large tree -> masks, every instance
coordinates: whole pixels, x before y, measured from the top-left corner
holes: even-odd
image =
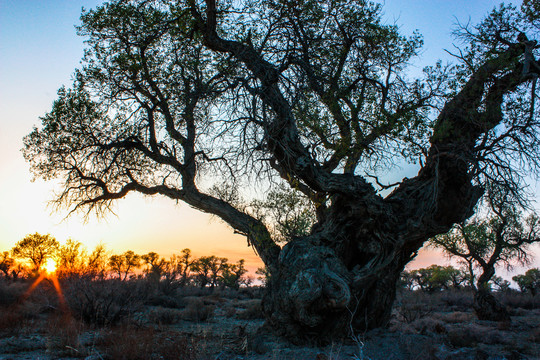
[[[112,2],[83,13],[79,33],[87,38],[87,52],[72,89],[61,89],[51,111],[42,118],[43,125],[25,138],[25,156],[38,177],[64,179],[57,203],[76,210],[101,212],[131,192],[165,196],[221,218],[239,233],[244,234],[265,263],[270,274],[263,309],[271,326],[295,340],[327,339],[354,331],[383,326],[389,321],[398,276],[425,241],[471,216],[486,177],[518,190],[521,171],[538,170],[538,120],[536,78],[540,72],[537,57],[538,14],[525,5],[523,11],[503,6],[493,11],[479,26],[461,28],[462,48],[456,53],[459,63],[456,67],[437,65],[426,69],[419,80],[409,80],[407,66],[419,52],[422,41],[420,35],[401,36],[397,26],[382,23],[380,6],[364,0],[292,1],[136,0]],[[317,220],[307,234],[293,234],[282,247],[259,215],[237,195],[244,184],[284,183],[300,193],[314,205]],[[418,163],[419,173],[396,184],[389,194],[376,177],[403,161]],[[223,179],[231,179],[230,188],[217,191],[205,190]]]

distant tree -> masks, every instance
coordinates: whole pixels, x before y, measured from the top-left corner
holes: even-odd
[[[42,125],[24,139],[24,153],[37,177],[62,179],[57,203],[72,210],[105,212],[116,201],[134,192],[167,197],[221,218],[254,247],[271,274],[263,308],[269,325],[299,342],[319,338],[328,341],[389,323],[397,281],[404,268],[426,241],[470,217],[488,179],[495,179],[518,193],[523,187],[523,175],[538,174],[540,167],[540,146],[537,78],[540,73],[538,38],[539,18],[535,1],[524,1],[520,10],[512,6],[498,6],[478,26],[468,25],[456,31],[463,46],[456,53],[457,66],[435,63],[414,79],[408,67],[421,52],[422,38],[416,33],[404,37],[399,27],[382,19],[382,5],[365,0],[244,1],[186,0],[112,0],[82,14],[79,33],[87,38],[84,60],[71,89],[61,88],[50,112],[42,116]],[[240,206],[206,190],[226,178],[249,191],[269,179],[301,192],[316,210],[316,221],[307,234],[285,239],[275,236],[264,221],[250,213],[250,206]],[[414,163],[418,172],[389,187],[378,179],[405,162]],[[285,232],[298,233],[286,220],[282,225]]]
[[[85,275],[95,278],[104,278],[107,269],[108,261],[109,256],[108,255],[104,245],[99,243],[89,255],[86,262]]]
[[[59,248],[59,244],[57,240],[49,234],[45,235],[42,235],[38,233],[34,233],[26,236],[25,238],[16,243],[15,247],[12,250],[13,256],[27,260],[31,263],[32,269],[31,269],[34,273],[38,273],[45,262],[50,258],[54,258],[57,254]]]
[[[540,269],[536,268],[533,268],[526,271],[525,274],[517,275],[512,278],[518,285],[522,292],[529,292],[534,297],[540,290]]]
[[[198,284],[202,288],[208,285],[213,289],[218,285],[221,279],[222,272],[228,267],[227,258],[222,258],[212,255],[210,256],[203,256],[197,259],[193,262],[191,266],[192,270],[196,272],[196,276]]]
[[[130,273],[141,266],[141,257],[130,250],[120,255],[111,255],[109,258],[108,264],[112,272],[116,273],[119,279],[123,281],[127,280]]]
[[[509,281],[504,279],[501,277],[497,276],[493,276],[490,282],[492,284],[491,287],[493,289],[500,292],[508,292],[510,289],[510,285],[511,285]]]
[[[458,282],[458,287],[461,282],[458,280],[462,277],[459,270],[451,266],[442,266],[434,264],[426,268],[422,268],[414,270],[409,273],[410,280],[408,281],[415,283],[422,291],[429,292],[434,292],[449,288],[456,285],[456,282]]]
[[[224,286],[229,287],[234,289],[238,289],[245,279],[242,279],[247,272],[244,266],[245,262],[245,259],[241,259],[235,264],[226,264],[225,268],[222,270],[221,279]]]
[[[148,266],[144,270],[146,276],[151,282],[158,283],[161,279],[165,271],[167,265],[167,261],[154,252],[149,253],[141,256],[142,261]]]
[[[415,280],[411,271],[405,270],[401,272],[400,278],[398,284],[398,288],[404,288],[408,290],[413,290],[415,285]]]
[[[178,266],[182,273],[181,278],[181,286],[186,286],[189,282],[190,274],[194,260],[192,258],[191,254],[191,250],[187,248],[186,248],[181,251],[181,254],[176,261],[177,261]]]
[[[82,275],[86,270],[88,254],[82,243],[71,239],[68,239],[64,245],[59,246],[57,257],[58,266],[57,271],[60,275],[69,276],[77,274]]]
[[[15,261],[11,255],[9,251],[3,251],[0,255],[0,272],[2,272],[4,277],[8,278],[12,276],[11,272],[14,265],[15,265]]]
[[[255,274],[260,275],[256,278],[261,281],[263,286],[267,286],[267,285],[269,282],[271,275],[267,268],[265,267],[260,267],[256,270]]]
[[[176,255],[172,255],[169,260],[163,263],[162,276],[159,285],[160,290],[164,293],[168,295],[172,294],[178,287],[185,286],[186,282],[184,279],[184,257]]]
[[[514,262],[526,263],[528,259],[527,249],[530,244],[540,241],[540,220],[534,212],[525,218],[519,208],[519,202],[508,189],[494,185],[488,187],[484,201],[486,215],[478,215],[464,223],[456,226],[449,233],[437,236],[431,240],[433,244],[443,249],[448,255],[461,258],[468,263],[471,274],[477,267],[481,272],[479,276],[471,275],[477,279],[474,285],[475,295],[474,309],[478,317],[483,320],[510,320],[509,314],[506,309],[491,295],[489,283],[495,274],[496,265],[504,265],[510,268]]]

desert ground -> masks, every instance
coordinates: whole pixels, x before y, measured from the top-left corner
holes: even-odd
[[[262,287],[245,287],[238,290],[185,287],[166,294],[154,288],[144,279],[125,281],[111,279],[95,280],[77,278],[60,281],[60,292],[56,290],[52,281],[43,281],[29,293],[30,281],[0,281],[0,359],[85,359],[89,360],[112,359],[302,359],[308,360],[369,359],[475,359],[540,359],[540,297],[509,290],[496,296],[511,310],[512,322],[504,323],[477,320],[472,311],[472,294],[466,290],[448,290],[429,294],[418,291],[400,290],[393,311],[392,320],[388,327],[350,336],[323,346],[298,346],[274,335],[265,327],[261,307]]]

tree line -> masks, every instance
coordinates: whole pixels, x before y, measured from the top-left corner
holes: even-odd
[[[120,254],[112,254],[101,244],[97,245],[90,253],[83,244],[70,238],[63,245],[49,234],[45,235],[34,233],[26,236],[15,244],[11,250],[0,253],[0,272],[3,277],[14,280],[35,277],[44,271],[48,261],[52,261],[56,265],[55,275],[60,278],[79,276],[84,276],[97,279],[116,278],[122,281],[128,281],[132,279],[145,278],[157,284],[165,290],[171,290],[189,285],[204,288],[226,287],[236,289],[243,285],[249,285],[254,278],[247,276],[244,259],[240,259],[236,263],[232,263],[226,258],[213,255],[194,258],[190,249],[183,249],[180,254],[174,254],[168,258],[163,257],[154,251],[146,254],[138,254],[130,250]]]
[[[468,289],[474,290],[475,286],[475,275],[470,272],[468,268],[456,268],[450,265],[444,266],[434,264],[427,267],[408,271],[408,270],[403,271],[399,283],[399,287],[412,291],[416,290],[428,293],[433,293],[445,290],[455,289],[459,290]],[[536,268],[530,268],[523,274],[516,275],[511,278],[517,285],[522,293],[528,293],[535,297],[540,290],[540,269]],[[498,276],[493,276],[488,283],[488,289],[502,292],[511,291],[510,282]]]

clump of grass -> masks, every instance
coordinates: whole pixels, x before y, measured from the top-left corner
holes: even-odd
[[[153,323],[160,325],[169,325],[177,323],[181,320],[182,313],[178,310],[158,307],[151,310],[148,314],[148,319]]]
[[[84,331],[84,325],[76,320],[68,314],[56,314],[50,316],[47,322],[47,349],[52,352],[60,356],[81,357],[86,357],[88,352],[84,345],[81,342],[81,336]]]

